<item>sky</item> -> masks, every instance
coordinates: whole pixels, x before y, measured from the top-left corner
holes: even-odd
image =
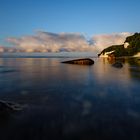
[[[46,33],[48,36],[51,33],[57,34],[59,37],[63,32],[63,36],[65,33],[67,37],[72,35],[79,34],[80,40],[84,36],[87,41],[87,39],[91,40],[97,36],[101,35],[101,39],[103,35],[108,36],[113,35],[113,39],[115,35],[122,35],[124,40],[124,32],[128,35],[135,32],[139,32],[140,27],[140,17],[139,19],[140,12],[139,8],[140,2],[139,0],[0,0],[0,46],[8,46],[12,45],[16,46],[21,44],[14,41],[16,40],[12,41],[13,38],[19,40],[25,41],[28,47],[29,37],[30,38],[38,36],[38,32]],[[61,45],[64,44],[62,40]],[[22,39],[27,37],[28,39]],[[92,41],[96,43],[96,40]]]

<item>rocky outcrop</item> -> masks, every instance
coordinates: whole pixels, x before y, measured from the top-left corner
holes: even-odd
[[[10,102],[8,102],[0,100],[0,115],[7,115],[15,111],[23,110],[22,109],[22,107],[18,104]]]
[[[88,58],[83,58],[85,59],[78,59],[66,61],[62,62],[63,63],[72,64],[85,65],[90,65],[94,64],[94,61],[93,60]]]

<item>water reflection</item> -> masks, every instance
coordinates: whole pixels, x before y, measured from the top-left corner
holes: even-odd
[[[130,75],[133,80],[137,80],[137,82],[139,82],[140,76],[140,60],[137,58],[130,58],[132,59],[128,59],[126,60],[128,64],[128,68],[130,73]]]
[[[113,63],[118,62],[125,63],[126,59],[124,58],[115,58],[110,57],[106,58],[102,58],[107,60],[109,64],[115,64]]]
[[[140,80],[139,76],[135,76],[135,74],[139,75],[139,68],[140,64],[138,59],[120,59],[119,61],[123,63],[123,67],[120,69],[113,68],[111,64],[116,62],[116,60],[100,59],[94,59],[96,63],[92,66],[67,65],[60,63],[63,59],[51,58],[4,58],[6,59],[0,58],[0,66],[4,67],[8,69],[11,68],[17,71],[14,72],[0,73],[0,96],[1,100],[6,100],[13,101],[25,106],[24,111],[11,114],[11,117],[6,120],[2,127],[0,125],[1,135],[0,133],[1,138],[8,140],[12,139],[17,140],[32,139],[36,140],[68,139],[96,139],[108,139],[117,140],[123,137],[125,139],[139,139],[140,137],[139,131],[140,127],[140,94],[139,96],[140,90],[139,88]],[[0,120],[1,123],[4,120]]]

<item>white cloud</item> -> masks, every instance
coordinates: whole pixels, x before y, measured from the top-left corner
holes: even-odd
[[[123,44],[127,36],[131,36],[133,34],[128,32],[124,32],[122,33],[107,34],[105,34],[93,36],[91,40],[92,40],[93,44],[96,49],[97,52],[99,52],[106,48],[107,47],[111,46],[112,45],[118,45]]]
[[[107,34],[97,35],[93,36],[90,40],[90,44],[86,39],[85,36],[79,33],[58,33],[60,34],[45,32],[39,31],[34,35],[30,36],[26,36],[18,38],[13,38],[15,37],[9,38],[6,40],[11,43],[15,46],[15,47],[17,51],[32,52],[37,52],[35,51],[42,52],[59,52],[66,51],[70,52],[77,51],[81,52],[88,51],[100,52],[101,51],[105,48],[109,46],[114,45],[123,44],[125,40],[126,37],[132,35],[131,33],[125,33]]]
[[[20,49],[27,51],[30,50],[36,51],[40,51],[41,52],[46,50],[48,52],[52,52],[69,51],[86,51],[90,50],[90,47],[87,42],[84,36],[80,34],[76,33],[63,33],[57,34],[45,32],[37,32],[37,34],[33,36],[27,36],[19,38],[9,38],[8,41],[13,44]]]
[[[2,46],[0,46],[0,53],[3,53],[4,51],[4,47]]]

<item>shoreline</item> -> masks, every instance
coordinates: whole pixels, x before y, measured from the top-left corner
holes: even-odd
[[[132,56],[124,56],[118,57],[114,57],[114,59],[121,58],[140,58],[140,55],[136,55]],[[101,57],[103,56],[99,57],[100,58],[111,58],[109,57]],[[112,59],[113,59],[113,58],[112,57]]]

